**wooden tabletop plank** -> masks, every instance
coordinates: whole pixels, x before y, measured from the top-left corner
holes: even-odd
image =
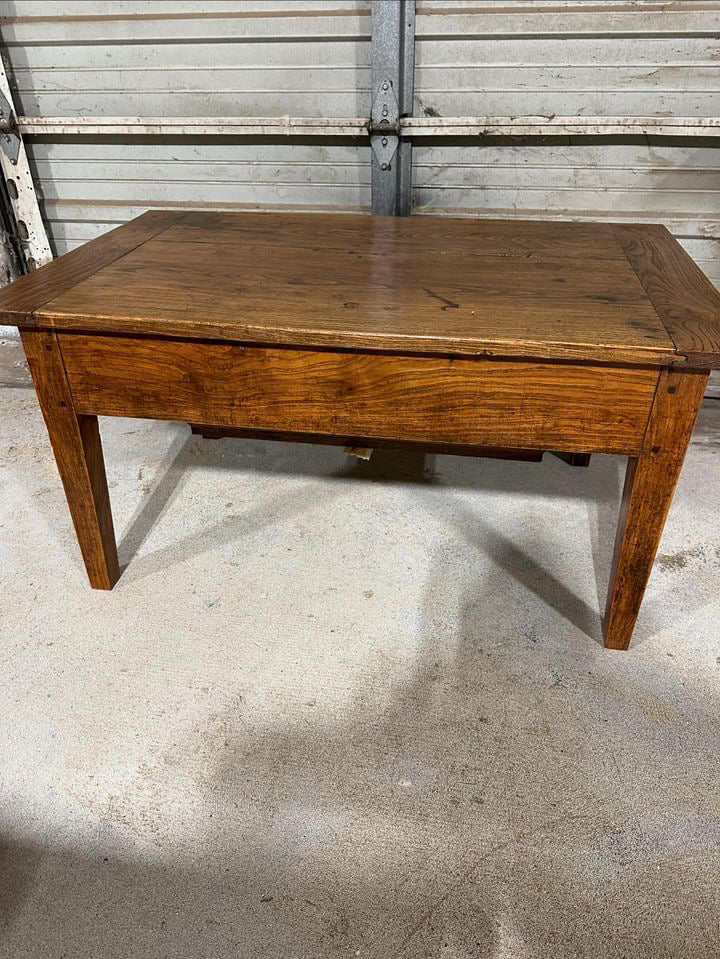
[[[38,310],[37,323],[59,329],[90,329],[341,348],[482,355],[524,356],[667,363],[675,348],[609,225],[513,223],[503,221],[337,217],[330,215],[223,215],[193,214]]]
[[[720,367],[720,348],[712,315],[717,294],[671,238],[646,225],[623,229],[611,224],[433,218],[391,218],[322,214],[184,212],[180,214],[155,212],[126,225],[128,245],[118,239],[91,252],[106,237],[77,251],[79,266],[64,270],[60,265],[74,254],[58,259],[53,282],[28,284],[21,298],[9,289],[0,293],[0,318],[9,316],[8,301],[25,327],[160,335],[310,347],[600,361],[664,365],[691,361]],[[688,310],[680,311],[686,285],[690,295]],[[673,282],[662,276],[670,263]],[[681,348],[692,335],[693,350]]]
[[[700,368],[720,368],[720,293],[665,227],[658,225],[617,225],[616,233],[629,261],[633,267],[658,315],[664,324],[683,363]]]
[[[52,261],[46,265],[18,279],[0,291],[0,323],[11,325],[21,325],[32,321],[32,314],[45,303],[67,290],[180,220],[184,214],[164,211],[149,211],[144,214]]]
[[[363,216],[350,214],[269,213],[222,213],[209,211],[194,213],[180,224],[169,229],[163,238],[169,241],[216,243],[219,231],[232,246],[270,244],[288,250],[311,246],[316,249],[360,251],[366,255],[395,256],[401,251],[417,254],[425,252],[444,257],[479,255],[534,257],[549,255],[559,258],[587,259],[590,250],[593,259],[623,260],[624,255],[611,224],[552,221],[547,222],[494,220],[476,218]]]

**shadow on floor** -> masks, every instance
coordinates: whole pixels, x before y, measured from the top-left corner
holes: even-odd
[[[177,495],[190,469],[251,470],[259,475],[293,475],[334,480],[333,492],[323,491],[323,499],[342,493],[344,485],[351,481],[393,483],[437,489],[438,497],[424,502],[439,513],[453,490],[466,489],[537,498],[539,512],[544,500],[558,498],[585,498],[590,512],[592,548],[598,595],[598,608],[604,608],[625,458],[596,456],[589,469],[573,468],[547,454],[542,464],[447,456],[437,457],[404,451],[376,450],[369,462],[347,457],[338,465],[339,450],[330,447],[233,439],[207,440],[183,433],[178,435],[160,469],[160,479],[131,519],[118,547],[125,582],[133,582],[166,566],[233,542],[281,518],[297,515],[318,504],[315,486],[288,492],[239,515],[226,516],[205,529],[132,561],[145,539]],[[501,568],[547,603],[558,609],[582,632],[601,643],[600,615],[510,541],[493,523],[491,518],[465,508],[461,523],[455,520],[459,535],[490,555]],[[247,458],[248,444],[256,455]]]

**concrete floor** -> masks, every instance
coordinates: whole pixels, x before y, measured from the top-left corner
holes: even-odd
[[[3,664],[0,674],[0,955],[10,957],[209,957],[355,957],[538,957],[717,957],[720,952],[720,400],[705,404],[629,654],[602,649],[598,609],[606,588],[623,461],[596,456],[588,470],[573,469],[549,456],[539,465],[458,458],[379,454],[365,465],[332,448],[194,438],[182,425],[106,419],[102,427],[124,576],[110,595],[89,590],[34,393],[18,384],[0,391],[0,591]]]

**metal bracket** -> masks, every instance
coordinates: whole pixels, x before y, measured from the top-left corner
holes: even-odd
[[[398,148],[399,140],[399,109],[392,82],[389,78],[383,78],[379,85],[371,106],[371,112],[369,128],[371,148],[381,170],[388,171],[392,169],[392,162]]]
[[[388,171],[392,169],[392,162],[398,149],[399,137],[393,134],[371,134],[370,141],[372,151],[382,171]]]
[[[388,78],[383,78],[379,85],[371,106],[370,133],[386,133],[390,132],[398,134],[399,108],[392,81]]]
[[[0,136],[0,147],[12,164],[16,164],[19,156],[21,140],[17,129],[15,113],[12,106],[2,91],[0,89],[0,129],[2,129]]]

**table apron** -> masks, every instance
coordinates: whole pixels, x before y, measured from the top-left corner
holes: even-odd
[[[403,440],[473,446],[635,454],[640,452],[659,376],[658,369],[479,358],[465,359],[245,346],[241,344],[61,333],[58,338],[76,413],[166,419],[245,429]]]

